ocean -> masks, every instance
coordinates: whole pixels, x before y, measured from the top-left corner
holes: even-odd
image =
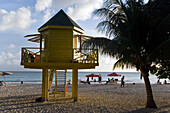
[[[42,72],[28,71],[27,72],[23,71],[9,71],[13,73],[12,75],[6,75],[5,79],[2,75],[0,78],[0,81],[6,81],[7,84],[21,84],[21,82],[22,80],[24,84],[41,84],[42,82]],[[111,80],[111,78],[118,79],[118,82],[120,82],[122,76],[125,76],[125,82],[128,83],[136,83],[136,84],[140,83],[144,83],[144,80],[142,79],[140,79],[140,72],[117,72],[117,73],[122,75],[121,77],[108,77],[107,75],[113,72],[79,72],[78,75],[78,79],[84,81],[86,81],[87,77],[84,76],[88,75],[92,73],[99,74],[102,76],[102,81],[106,81],[110,78]],[[157,82],[157,78],[154,74],[153,76],[151,73],[149,77],[151,84],[155,84]],[[68,70],[67,75],[67,82],[69,79],[72,80],[72,72],[69,72]],[[90,82],[91,80],[92,82],[95,78],[97,82],[98,80],[98,78],[96,77],[94,77],[93,80],[90,77]],[[63,71],[59,71],[58,74],[64,74],[64,72]],[[161,80],[162,83],[165,80]],[[106,82],[102,82],[104,83]]]

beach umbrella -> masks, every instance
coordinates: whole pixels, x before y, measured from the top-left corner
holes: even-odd
[[[0,76],[4,76],[4,84],[6,82],[5,77],[6,75],[10,75],[14,73],[6,72],[2,72],[1,74],[0,72]]]
[[[0,76],[10,75],[14,73],[6,72],[2,72],[1,74],[0,72]]]
[[[113,73],[106,75],[109,76],[121,76],[121,75],[114,72]]]
[[[102,75],[97,75],[93,73],[89,75],[84,76],[87,77],[100,77]]]

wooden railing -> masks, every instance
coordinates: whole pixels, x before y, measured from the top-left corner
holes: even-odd
[[[45,62],[45,57],[42,56],[46,56],[44,54],[43,48],[40,55],[40,48],[28,47],[25,48],[22,48],[21,58],[21,62],[24,63],[28,63],[35,62],[33,63]]]
[[[47,58],[45,50],[43,48],[40,52],[40,48],[26,47],[24,48],[22,48],[21,59],[21,63],[37,63],[44,62],[48,63],[48,58]],[[71,63],[98,63],[98,50],[96,49],[82,49],[76,48],[74,49],[73,50],[73,61],[72,59]]]
[[[72,50],[74,50],[74,62],[81,63],[98,63],[98,49],[81,49],[77,48]]]

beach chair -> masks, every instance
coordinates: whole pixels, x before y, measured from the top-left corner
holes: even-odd
[[[109,84],[117,84],[118,80],[119,79],[114,79],[116,80],[110,80]]]
[[[111,79],[109,83],[111,84],[114,84],[114,81],[112,80]]]

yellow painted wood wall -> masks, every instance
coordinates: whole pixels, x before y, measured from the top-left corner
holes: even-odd
[[[65,63],[70,63],[72,61],[73,55],[72,56],[73,52],[72,53],[73,45],[73,33],[72,29],[49,29],[48,32],[48,36],[46,40],[45,39],[46,43],[45,46],[47,49],[46,57],[47,55],[48,57],[48,62],[52,62]]]
[[[42,36],[44,40],[44,51],[42,51],[41,59],[46,62],[59,63],[71,63],[73,60],[73,55],[76,53],[73,53],[73,49],[78,47],[78,37],[73,36],[78,34],[81,35],[82,33],[77,31],[72,28],[50,28],[41,32]]]

